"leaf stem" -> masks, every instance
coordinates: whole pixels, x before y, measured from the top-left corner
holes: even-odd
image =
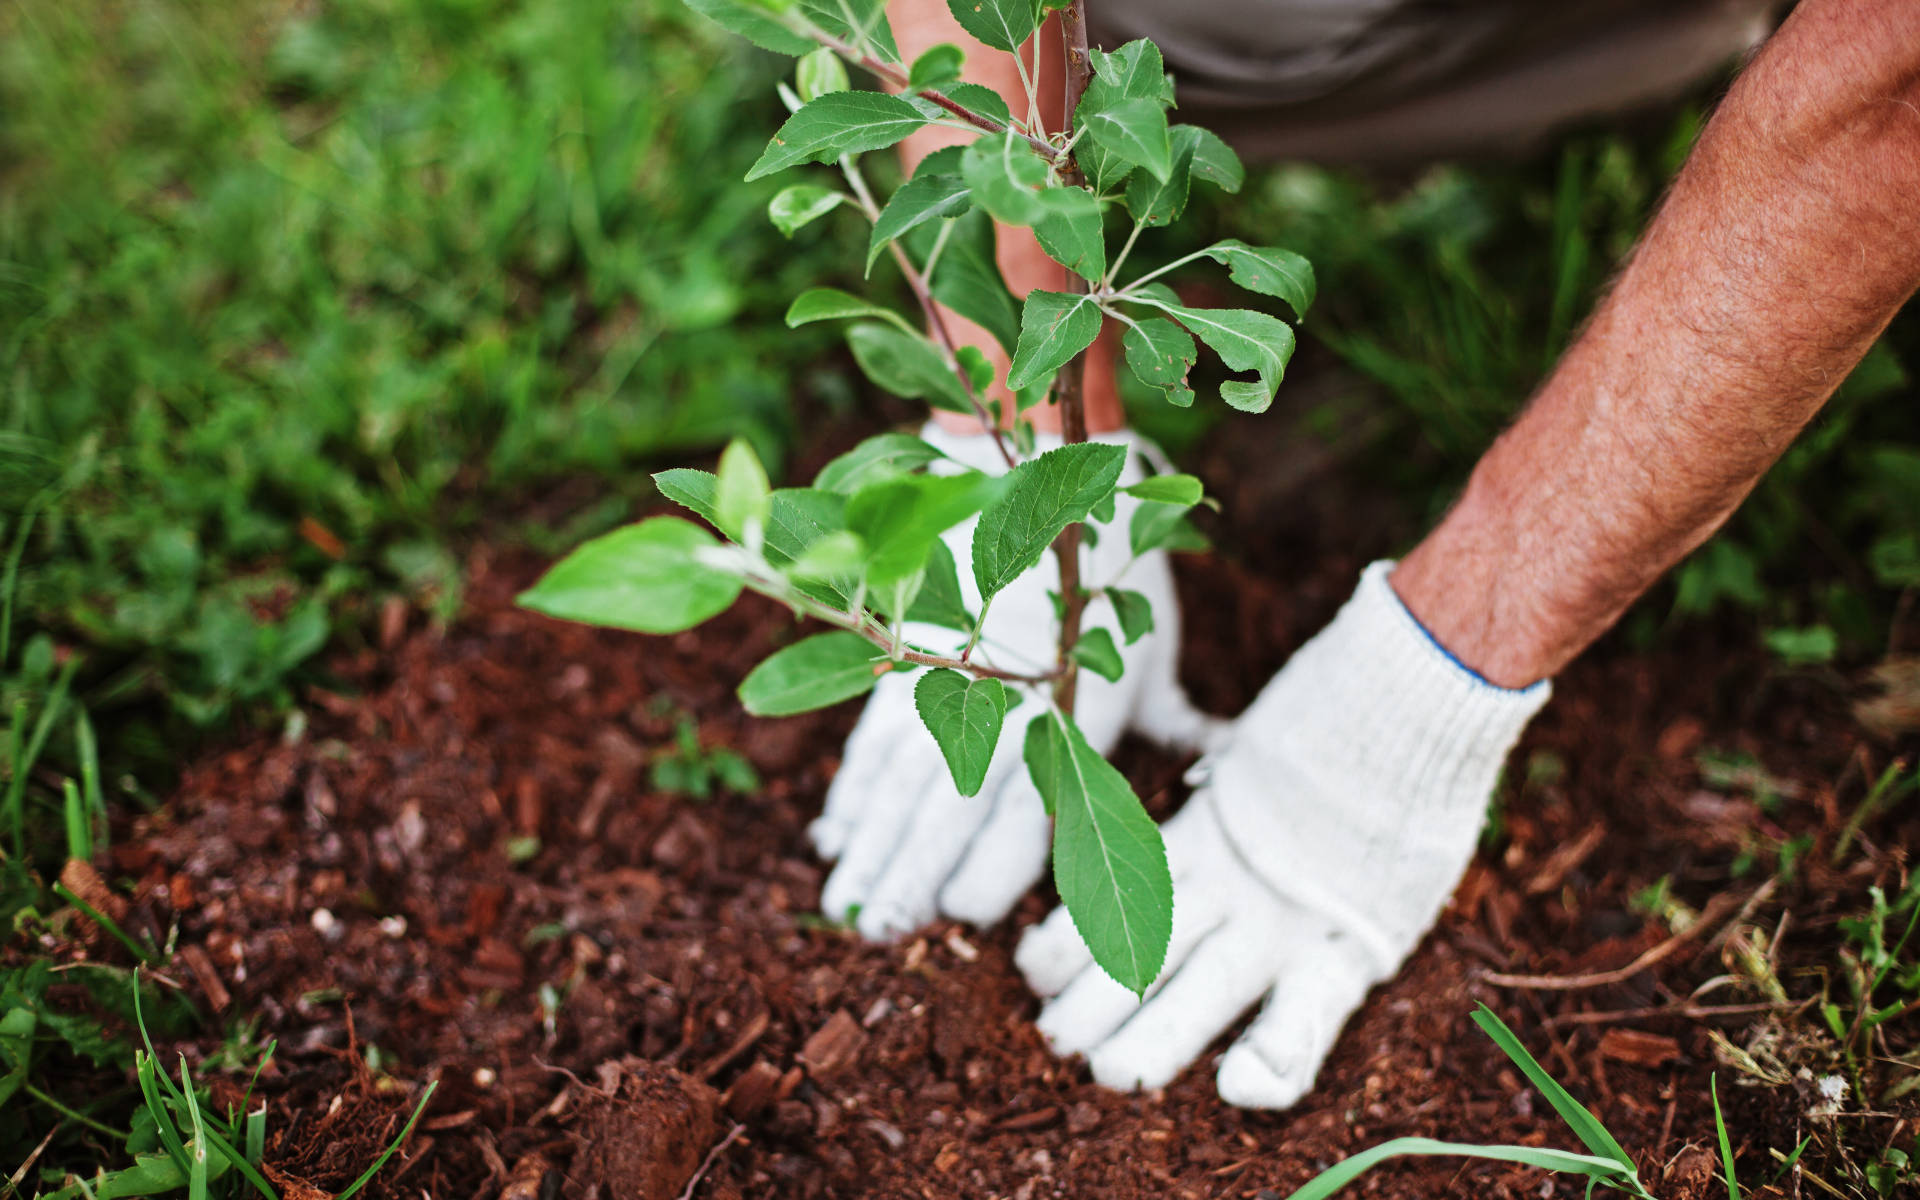
[[[1126,240],[1101,283],[1102,292],[1111,289],[1119,271],[1126,261],[1144,227],[1143,223],[1136,219]]]
[[[743,583],[753,591],[789,605],[798,613],[865,638],[893,659],[923,666],[952,669],[981,678],[991,678],[1005,682],[1038,686],[1057,682],[1059,669],[1039,674],[1008,671],[960,658],[931,654],[906,648],[900,639],[900,627],[890,628],[863,609],[856,612],[842,611],[797,591],[785,577],[775,572],[762,561],[758,567],[742,570]],[[973,640],[978,641],[978,622]]]
[[[1191,253],[1166,264],[1136,279],[1115,293],[1116,298],[1125,297],[1141,286],[1177,268],[1207,255],[1206,249]]]
[[[1017,462],[999,427],[976,392],[971,377],[957,359],[957,345],[931,292],[927,276],[915,268],[897,239],[889,243],[888,248],[920,306],[928,326],[940,344],[946,363],[955,373],[978,420],[1011,471]],[[841,156],[840,166],[861,207],[871,220],[877,223],[880,210],[863,176],[851,156]]]
[[[805,23],[798,32],[833,50],[849,62],[867,71],[883,81],[903,91],[910,89],[910,81],[907,75],[898,69],[856,49],[840,39],[810,23]],[[935,104],[974,127],[988,133],[999,133],[1012,127],[973,111],[953,100],[937,89],[928,88],[912,93]],[[1044,140],[1017,129],[1012,129],[1038,154],[1052,162],[1062,157],[1054,148]]]

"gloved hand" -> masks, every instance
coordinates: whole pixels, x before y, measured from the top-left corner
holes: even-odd
[[[1228,744],[1195,769],[1200,788],[1163,829],[1174,883],[1174,923],[1166,965],[1142,1004],[1092,962],[1064,907],[1026,933],[1015,959],[1036,992],[1050,998],[1037,1023],[1058,1054],[1085,1053],[1096,1081],[1119,1088],[1164,1086],[1263,995],[1267,1007],[1220,1061],[1216,1083],[1223,1100],[1247,1107],[1285,1108],[1306,1094],[1341,1028],[1372,986],[1390,977],[1427,931],[1469,863],[1501,765],[1522,729],[1550,694],[1546,681],[1516,692],[1486,683],[1451,657],[1407,611],[1387,582],[1391,562],[1367,567],[1355,594],[1330,625],[1299,651],[1234,725]]]
[[[1024,729],[1039,707],[1031,696],[1008,714],[989,774],[975,797],[959,796],[942,755],[917,714],[913,694],[919,674],[882,677],[846,746],[843,762],[809,834],[823,857],[839,860],[823,891],[822,910],[837,920],[854,913],[858,931],[873,940],[891,940],[943,915],[984,925],[1000,920],[1046,869],[1051,841],[1050,821],[1021,761]],[[1166,555],[1155,551],[1132,563],[1126,530],[1135,500],[1121,495],[1114,520],[1101,528],[1097,544],[1083,554],[1083,582],[1092,587],[1120,584],[1149,598],[1156,626],[1132,645],[1125,645],[1110,603],[1102,595],[1088,604],[1083,626],[1109,628],[1126,668],[1117,684],[1081,670],[1076,715],[1089,743],[1105,754],[1129,728],[1167,744],[1196,749],[1226,725],[1193,709],[1176,681],[1179,616]],[[1058,591],[1057,566],[1049,553],[1040,566],[997,594],[975,657],[1008,670],[1043,671],[1054,663],[1057,623],[1048,591]],[[921,436],[955,461],[984,471],[1006,470],[986,435],[955,435],[930,424]],[[945,534],[969,609],[979,611],[970,562],[972,521]],[[1095,437],[1132,448],[1122,485],[1143,478],[1141,456],[1159,457],[1159,450],[1128,432]],[[909,640],[943,649],[956,641],[954,631],[908,626]],[[1059,439],[1042,437],[1036,454],[1058,445]]]

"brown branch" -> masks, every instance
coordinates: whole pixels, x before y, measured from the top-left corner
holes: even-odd
[[[810,26],[804,33],[847,60],[901,91],[907,91],[910,85],[910,78],[898,69],[861,52],[825,31]],[[935,104],[960,119],[988,133],[996,133],[1008,130],[1009,126],[967,108],[936,89],[928,88],[912,93]],[[1015,130],[1016,135],[1026,141],[1030,148],[1051,162],[1059,163],[1062,155],[1045,140]],[[1082,41],[1084,48],[1084,23]]]
[[[1056,670],[1061,674],[1053,692],[1056,706],[1066,715],[1073,715],[1077,690],[1077,672],[1072,655],[1079,639],[1087,599],[1079,577],[1082,525],[1075,522],[1062,531],[1053,546],[1058,563],[1063,608]],[[1085,17],[1085,0],[1076,0],[1060,12],[1064,51],[1064,131],[1071,140],[1073,114],[1091,76]],[[1063,445],[1087,441],[1084,395],[1088,353],[1085,348],[1068,363],[1057,387]],[[1070,158],[1063,171],[1063,182],[1072,187],[1085,182],[1076,162]],[[1068,272],[1068,294],[1085,294],[1088,284],[1077,272]]]

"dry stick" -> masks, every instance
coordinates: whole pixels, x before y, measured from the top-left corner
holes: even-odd
[[[723,1140],[710,1150],[681,1193],[678,1200],[691,1200],[698,1186],[719,1156],[744,1133],[744,1125],[735,1124]]]
[[[1611,971],[1572,976],[1518,975],[1487,973],[1480,977],[1486,982],[1501,987],[1532,990],[1565,991],[1585,990],[1623,982],[1654,966],[1717,925],[1737,907],[1746,908],[1759,898],[1760,892],[1769,892],[1774,884],[1770,881],[1748,899],[1748,905],[1737,905],[1733,897],[1724,894],[1715,898],[1692,925],[1650,949],[1625,966]]]
[[[1054,702],[1062,713],[1074,714],[1078,676],[1071,656],[1078,642],[1086,599],[1080,584],[1081,524],[1068,524],[1053,544],[1058,562],[1063,609],[1057,663],[1060,675],[1054,689]],[[1071,141],[1073,116],[1091,75],[1084,0],[1075,0],[1059,13],[1064,51],[1063,130]],[[1084,398],[1087,352],[1084,348],[1068,363],[1059,382],[1058,395],[1063,445],[1087,441]],[[1063,169],[1063,180],[1070,186],[1084,182],[1076,162],[1069,158]],[[1069,294],[1086,294],[1087,282],[1075,272],[1068,272]]]

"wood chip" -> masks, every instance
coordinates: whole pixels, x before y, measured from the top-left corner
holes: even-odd
[[[1669,1036],[1625,1028],[1616,1027],[1606,1030],[1599,1042],[1599,1053],[1605,1058],[1645,1068],[1656,1068],[1681,1057],[1682,1051],[1676,1040]]]
[[[203,946],[197,943],[190,943],[181,947],[179,955],[186,963],[199,985],[210,1006],[217,1012],[225,1011],[232,998]]]
[[[60,882],[89,906],[115,921],[123,920],[128,910],[128,901],[111,890],[90,863],[79,859],[69,859],[61,871]]]
[[[537,1200],[541,1196],[546,1178],[553,1169],[551,1163],[540,1154],[532,1153],[518,1160],[509,1174],[506,1182],[499,1195],[499,1200]]]
[[[758,1011],[748,1020],[740,1033],[726,1049],[708,1061],[695,1072],[695,1077],[704,1082],[711,1079],[717,1073],[752,1047],[767,1030],[771,1018],[767,1010]]]
[[[994,1126],[997,1130],[1012,1132],[1035,1130],[1048,1127],[1058,1122],[1062,1114],[1058,1106],[1048,1106],[1040,1109],[1004,1117],[995,1122]]]
[[[745,1122],[765,1109],[775,1098],[782,1079],[782,1072],[770,1062],[763,1059],[756,1061],[739,1076],[725,1094],[723,1102],[729,1115],[736,1121]]]
[[[829,1020],[807,1040],[797,1057],[815,1079],[830,1078],[852,1064],[865,1044],[868,1035],[845,1009],[836,1011]]]
[[[1598,848],[1605,838],[1605,826],[1597,822],[1572,842],[1565,845],[1550,855],[1524,887],[1526,894],[1532,896],[1542,895],[1558,889],[1570,874],[1582,864]]]

